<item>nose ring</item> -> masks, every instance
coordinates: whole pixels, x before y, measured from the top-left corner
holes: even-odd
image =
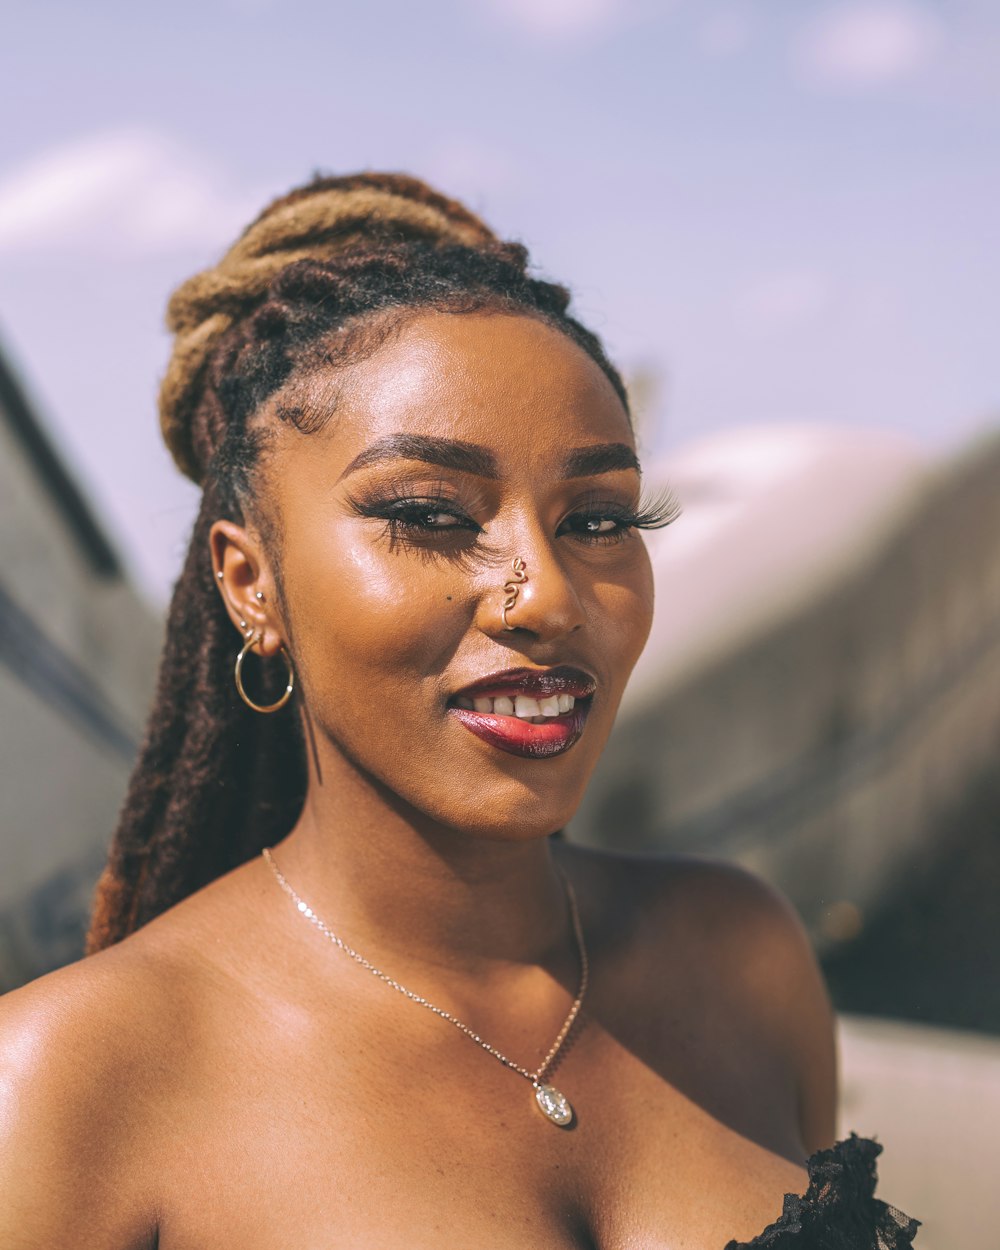
[[[507,622],[507,611],[515,606],[518,596],[520,585],[528,580],[525,570],[525,561],[520,557],[515,557],[512,561],[513,574],[504,585],[503,590],[506,597],[501,610],[501,617],[504,629],[512,632],[518,627]]]

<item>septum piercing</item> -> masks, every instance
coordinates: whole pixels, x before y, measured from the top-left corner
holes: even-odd
[[[501,617],[504,629],[511,632],[516,630],[517,626],[509,624],[507,620],[507,611],[515,606],[518,597],[520,585],[528,580],[525,570],[526,566],[525,561],[519,556],[513,558],[511,566],[514,574],[504,585],[503,589],[506,597],[501,609]]]

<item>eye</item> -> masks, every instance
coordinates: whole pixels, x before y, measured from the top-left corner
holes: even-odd
[[[348,498],[353,510],[360,516],[383,521],[391,538],[407,537],[420,538],[436,534],[465,532],[480,533],[480,528],[456,500],[436,491],[433,495],[396,494],[368,499]]]
[[[393,524],[428,530],[463,529],[469,528],[469,520],[460,514],[417,503],[400,505],[388,510],[384,518]]]
[[[384,507],[380,513],[382,520],[386,521],[394,532],[408,532],[412,534],[438,534],[446,530],[455,531],[460,530],[480,532],[476,522],[459,509],[446,509],[433,500],[411,499],[399,499]]]
[[[616,542],[626,538],[631,530],[661,528],[672,523],[680,513],[680,503],[668,487],[651,503],[640,502],[636,508],[617,502],[595,502],[566,518],[559,532],[569,532],[583,542]]]
[[[634,523],[633,514],[623,509],[613,511],[577,513],[567,518],[562,527],[562,532],[568,532],[585,541],[613,541],[623,538]]]

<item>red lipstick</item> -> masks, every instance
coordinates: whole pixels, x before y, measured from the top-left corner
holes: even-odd
[[[582,736],[596,686],[595,679],[583,671],[567,666],[558,666],[550,669],[514,669],[490,675],[466,686],[452,696],[447,711],[478,737],[500,750],[527,758],[543,759],[564,753]],[[455,700],[505,697],[512,700],[518,695],[539,699],[561,695],[571,695],[575,702],[570,711],[538,721],[496,712],[482,712],[456,705]]]

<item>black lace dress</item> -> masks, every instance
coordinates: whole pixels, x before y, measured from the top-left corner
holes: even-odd
[[[724,1250],[903,1250],[912,1245],[919,1222],[875,1197],[876,1173],[875,1160],[883,1148],[874,1141],[852,1134],[849,1138],[811,1156],[807,1163],[810,1184],[804,1196],[785,1194],[782,1216],[749,1243],[730,1241]]]

